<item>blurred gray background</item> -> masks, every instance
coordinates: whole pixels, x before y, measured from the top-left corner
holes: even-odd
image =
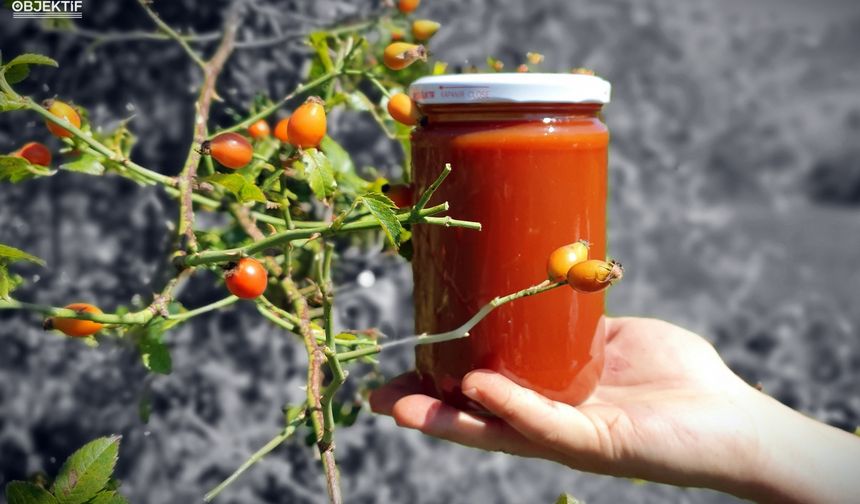
[[[530,50],[546,55],[546,71],[588,66],[613,83],[613,100],[605,112],[611,134],[610,252],[628,267],[624,282],[610,292],[609,313],[662,317],[704,334],[738,374],[792,407],[847,431],[860,424],[860,309],[856,298],[860,279],[860,4],[855,0],[631,0],[570,1],[424,0],[417,15],[444,23],[431,45],[434,56],[453,65],[479,64],[492,55],[514,70]],[[262,321],[250,304],[240,303],[224,313],[202,317],[168,335],[175,365],[172,375],[147,377],[133,348],[109,342],[94,350],[76,341],[41,332],[37,315],[0,311],[0,486],[40,470],[53,475],[66,455],[93,437],[117,432],[124,435],[118,472],[131,503],[193,503],[280,429],[282,405],[302,399],[304,352],[298,343]],[[46,258],[49,267],[16,267],[30,281],[15,297],[55,305],[89,299],[108,311],[138,295],[147,296],[168,246],[177,205],[161,192],[115,178],[62,173],[51,178],[0,187],[0,241]],[[92,123],[107,125],[128,117],[139,140],[133,155],[141,164],[170,175],[178,173],[190,138],[197,71],[178,47],[163,41],[96,40],[92,35],[153,29],[135,1],[86,1],[78,34],[49,32],[0,10],[0,48],[5,59],[22,52],[45,53],[62,63],[59,69],[36,68],[18,90],[42,98],[58,95],[90,109]],[[475,451],[396,428],[391,420],[363,413],[356,425],[340,430],[337,441],[347,502],[543,503],[566,491],[590,503],[736,502],[723,494],[578,473],[549,463]],[[306,55],[299,35],[342,18],[360,18],[376,6],[366,2],[312,2],[248,1],[240,40],[278,40],[276,44],[242,48],[231,58],[219,88],[226,103],[216,106],[215,123],[229,124],[232,110],[245,111],[256,91],[282,97],[300,80]],[[344,328],[377,327],[396,337],[412,333],[410,265],[372,245],[345,251],[338,267],[337,319]],[[233,484],[217,503],[324,502],[322,479],[311,451],[298,439],[284,445]],[[401,153],[366,116],[343,112],[330,120],[330,133],[352,151],[357,162],[397,175]],[[226,2],[158,1],[154,6],[173,27],[205,33],[218,30]],[[0,114],[0,151],[8,152],[33,139],[58,147],[33,114]],[[188,306],[198,306],[223,296],[214,276],[200,272],[179,297]],[[382,355],[382,369],[389,378],[412,366],[411,350]],[[151,397],[153,412],[148,424],[137,417],[141,394]]]

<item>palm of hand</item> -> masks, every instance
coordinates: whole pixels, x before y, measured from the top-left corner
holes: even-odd
[[[629,318],[609,320],[604,373],[594,394],[578,408],[556,402],[517,385],[497,373],[477,370],[464,378],[462,389],[498,417],[492,418],[475,416],[456,410],[419,392],[414,374],[404,375],[374,393],[370,401],[375,411],[393,415],[399,424],[466,445],[553,460],[577,469],[621,476],[632,476],[675,484],[707,486],[712,478],[735,475],[750,465],[749,454],[757,434],[746,408],[752,390],[726,367],[713,348],[699,336],[659,320]]]

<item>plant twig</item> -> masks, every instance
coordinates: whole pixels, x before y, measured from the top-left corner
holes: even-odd
[[[238,301],[238,297],[232,295],[220,300],[189,311],[173,315],[169,315],[165,318],[169,320],[186,320],[195,316],[222,308],[230,305]]]
[[[371,218],[367,218],[345,224],[335,230],[329,225],[312,228],[306,228],[283,231],[270,236],[264,239],[242,247],[230,249],[201,252],[177,258],[177,265],[187,267],[230,261],[243,256],[254,255],[272,247],[317,236],[324,237],[349,232],[379,228],[379,222]],[[480,224],[475,222],[457,220],[449,217],[437,218],[428,216],[448,210],[448,203],[443,203],[417,212],[397,214],[396,218],[401,222],[409,224],[422,223],[436,224],[448,227],[460,227],[481,230]]]
[[[324,245],[323,256],[321,263],[321,288],[323,296],[323,315],[325,326],[326,346],[325,351],[328,365],[332,373],[332,380],[324,389],[321,399],[321,405],[323,409],[324,421],[322,444],[328,446],[334,446],[334,420],[332,403],[336,393],[346,380],[347,373],[343,369],[337,357],[337,347],[334,334],[332,311],[333,305],[333,297],[331,279],[331,267],[334,245],[330,242],[326,241]]]
[[[321,401],[322,371],[321,367],[326,358],[324,352],[319,346],[310,327],[307,304],[304,298],[298,291],[295,284],[291,278],[285,278],[282,283],[286,293],[290,298],[294,308],[300,319],[299,329],[303,339],[309,359],[307,379],[307,400],[318,448],[321,456],[326,477],[328,495],[332,504],[340,504],[342,501],[336,465],[332,446],[323,444],[324,418]]]
[[[211,59],[203,64],[204,79],[198,99],[195,105],[196,111],[194,121],[194,130],[193,141],[183,168],[178,178],[178,186],[180,194],[180,218],[177,232],[179,236],[186,235],[188,248],[192,253],[197,251],[197,241],[193,231],[194,216],[192,200],[193,184],[196,178],[196,171],[201,157],[200,146],[206,139],[208,130],[207,126],[210,108],[212,101],[216,95],[215,86],[217,79],[233,49],[238,25],[238,14],[234,5],[227,17],[223,38]],[[183,47],[187,47],[187,43],[182,41]]]
[[[151,0],[137,0],[147,14],[155,23],[161,31],[165,33],[168,37],[177,41],[193,61],[205,71],[207,64],[202,58],[189,44],[187,39],[174,30],[165,22],[159,16],[150,6]]]
[[[256,113],[237,123],[227,128],[222,129],[213,134],[210,139],[219,134],[227,132],[231,132],[246,128],[258,120],[266,117],[278,110],[278,109],[297,96],[323,84],[340,74],[337,72],[329,72],[307,83],[300,85],[291,92],[273,104],[260,110]]]
[[[381,345],[381,350],[410,343],[421,344],[436,343],[469,337],[469,331],[491,312],[502,305],[521,298],[538,294],[566,285],[565,281],[553,283],[545,281],[508,295],[495,298],[485,305],[466,322],[456,329],[441,333],[430,334],[424,333],[404,338]]]
[[[411,215],[416,215],[422,211],[427,204],[434,193],[451,172],[452,170],[450,163],[446,163],[443,169],[431,185],[425,190],[411,210]]]
[[[270,440],[262,447],[253,454],[228,477],[204,496],[204,502],[210,502],[222,491],[234,481],[243,473],[280,445],[294,433],[300,425],[304,422],[306,411],[303,410],[290,420],[281,432]]]

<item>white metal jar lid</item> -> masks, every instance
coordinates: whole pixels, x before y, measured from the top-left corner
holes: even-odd
[[[488,73],[484,74],[460,74],[423,77],[413,82],[409,88],[409,95],[420,105],[434,104],[497,103],[583,103],[606,104],[610,102],[611,83],[597,76],[582,74],[538,73]]]

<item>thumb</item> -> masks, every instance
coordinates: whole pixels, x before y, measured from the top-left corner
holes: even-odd
[[[520,386],[501,374],[488,370],[475,370],[466,375],[462,381],[462,391],[464,395],[479,403],[490,412],[499,417],[530,440],[560,452],[575,459],[579,456],[590,456],[600,451],[600,443],[598,433],[594,423],[579,410],[567,404],[553,401],[534,391]]]

